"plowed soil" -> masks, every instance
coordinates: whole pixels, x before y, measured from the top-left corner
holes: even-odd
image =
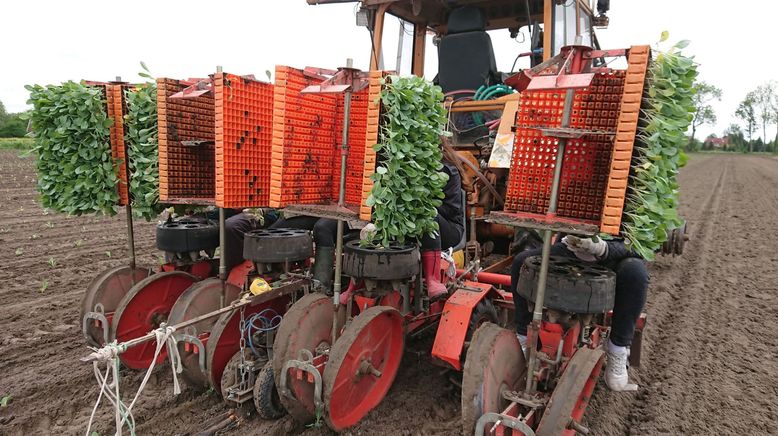
[[[650,266],[652,277],[648,305],[649,323],[644,336],[642,366],[631,370],[641,389],[636,393],[612,393],[599,384],[585,421],[595,435],[644,434],[778,434],[778,251],[778,237],[771,227],[778,222],[778,160],[760,156],[695,155],[681,174],[682,214],[689,221],[691,238],[682,257],[659,259]],[[0,408],[0,434],[84,434],[98,391],[91,366],[77,360],[88,352],[80,332],[79,303],[87,285],[100,271],[127,262],[124,216],[70,218],[44,211],[36,201],[34,164],[31,158],[17,158],[17,152],[0,150],[0,362],[0,397],[11,395],[9,405]],[[409,341],[400,373],[386,400],[347,434],[458,434],[460,430],[458,390],[429,358],[430,337]],[[171,369],[167,363],[156,369],[134,409],[139,434],[192,434],[203,429],[206,422],[227,411],[215,393],[186,390],[177,397],[172,394]],[[228,434],[327,434],[327,430],[298,428],[287,418],[272,423],[250,417]],[[153,223],[136,223],[138,263],[154,267],[160,261],[153,242]],[[97,411],[93,428],[102,435],[113,433],[113,411],[103,404]],[[142,374],[122,369],[123,398],[130,398],[139,386]]]

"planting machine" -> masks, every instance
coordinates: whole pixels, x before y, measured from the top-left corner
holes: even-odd
[[[303,107],[303,94],[316,95],[316,111],[332,101],[340,112],[331,121],[317,113],[302,129],[307,141],[317,141],[316,128],[328,123],[341,129],[340,155],[326,163],[340,171],[336,203],[300,206],[273,196],[272,181],[269,204],[293,212],[338,219],[333,296],[308,291],[316,285],[307,271],[314,248],[310,233],[288,229],[255,231],[246,235],[243,263],[226,272],[224,260],[213,257],[216,246],[224,247],[224,209],[220,210],[220,224],[186,217],[159,225],[156,241],[167,262],[156,272],[131,265],[106,271],[91,284],[81,307],[86,342],[98,348],[115,340],[123,349],[118,356],[127,367],[141,370],[155,363],[154,329],[173,325],[184,378],[197,387],[214,387],[231,406],[253,402],[260,416],[271,420],[287,412],[300,422],[323,422],[337,432],[355,425],[384,399],[400,367],[406,339],[427,332],[436,336],[431,351],[433,362],[451,371],[460,390],[464,434],[558,435],[588,432],[581,421],[604,363],[603,343],[609,332],[609,312],[613,306],[616,274],[604,267],[549,255],[556,232],[588,237],[603,233],[618,235],[650,50],[643,46],[614,50],[600,50],[592,27],[607,25],[606,2],[598,2],[599,16],[587,1],[470,1],[362,0],[358,17],[372,34],[371,73],[362,73],[349,65],[336,71],[309,69],[296,73],[288,69],[275,70],[286,89],[275,93],[273,125],[274,155],[288,142],[307,113],[300,112],[284,122],[284,112]],[[423,284],[418,246],[411,244],[378,249],[343,240],[345,221],[366,217],[350,208],[350,178],[372,174],[375,163],[366,152],[351,162],[349,127],[363,116],[352,115],[352,98],[368,86],[372,99],[378,82],[384,20],[389,13],[413,25],[412,74],[423,75],[426,34],[432,30],[437,36],[440,70],[436,79],[444,90],[454,142],[464,169],[466,235],[442,263],[441,277],[450,292],[443,298],[430,299]],[[498,73],[487,30],[508,29],[514,37],[523,25],[531,31],[531,67],[515,74]],[[509,324],[514,307],[510,276],[502,274],[520,250],[542,245],[541,255],[526,260],[516,292],[529,301],[533,315],[526,354]],[[219,80],[185,82],[178,98],[222,97]],[[301,163],[281,160],[268,178],[294,170],[296,180],[320,174]],[[674,231],[662,251],[681,255],[686,237],[682,229]],[[630,359],[638,364],[644,315],[640,320]],[[303,181],[292,197],[303,198],[308,185],[322,191],[316,181]],[[626,70],[608,68],[610,60],[626,58]],[[253,129],[234,137],[238,150]],[[343,0],[307,0],[311,4],[339,3]],[[188,141],[187,147],[202,146],[208,141]],[[358,170],[354,177],[347,168],[355,164]],[[303,163],[313,160],[309,151]]]

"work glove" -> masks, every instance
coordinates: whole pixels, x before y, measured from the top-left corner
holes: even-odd
[[[603,258],[607,252],[607,243],[601,239],[595,236],[594,238],[582,238],[571,235],[567,235],[562,239],[562,243],[580,259],[589,262],[595,262]]]
[[[377,230],[376,226],[372,223],[368,223],[367,225],[360,230],[360,240],[370,242],[374,241]]]

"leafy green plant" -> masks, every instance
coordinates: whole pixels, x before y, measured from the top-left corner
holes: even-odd
[[[12,396],[10,395],[5,395],[1,398],[0,399],[0,407],[6,408],[4,407],[6,407],[10,404],[12,400]]]
[[[649,70],[646,93],[642,109],[642,127],[638,134],[633,155],[629,189],[625,206],[622,232],[632,249],[646,259],[653,260],[657,251],[667,239],[667,233],[683,224],[677,213],[678,205],[678,188],[677,175],[679,168],[685,165],[687,158],[682,150],[687,141],[685,134],[693,118],[695,108],[693,101],[695,79],[697,75],[697,66],[692,58],[683,55],[680,51],[688,45],[688,41],[681,41],[666,51],[658,53]],[[662,42],[668,38],[665,31],[662,35]]]
[[[110,149],[109,127],[113,124],[106,114],[106,102],[102,89],[71,81],[58,85],[29,85],[25,88],[31,92],[29,102],[34,106],[29,116],[35,139],[34,150],[37,156],[38,190],[41,195],[43,207],[73,215],[98,212],[112,216],[117,210],[118,193],[116,189],[117,179]]]
[[[125,138],[127,143],[130,174],[130,191],[134,215],[150,220],[154,218],[165,208],[159,202],[159,177],[157,111],[156,100],[157,88],[155,82],[149,82],[126,90],[127,113],[125,119],[127,130]],[[138,73],[143,77],[152,78],[144,64],[140,63],[145,72]]]
[[[443,97],[441,89],[422,78],[390,76],[385,78],[381,98],[383,112],[379,143],[374,146],[379,156],[379,164],[372,178],[374,185],[366,204],[374,207],[373,220],[376,227],[376,238],[383,247],[394,241],[404,243],[406,238],[418,238],[426,234],[433,235],[439,231],[435,218],[437,214],[436,208],[444,197],[443,189],[449,177],[441,171],[440,137],[444,132],[446,113],[441,103]]]
[[[45,292],[48,288],[49,284],[48,280],[44,279],[41,283],[39,288],[39,292],[41,293]]]

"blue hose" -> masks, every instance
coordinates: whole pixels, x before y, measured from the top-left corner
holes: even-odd
[[[253,345],[253,336],[254,332],[268,332],[277,329],[283,317],[271,308],[266,308],[245,321],[245,330],[249,346],[255,356],[260,357],[260,355]],[[258,326],[257,322],[261,323]]]

